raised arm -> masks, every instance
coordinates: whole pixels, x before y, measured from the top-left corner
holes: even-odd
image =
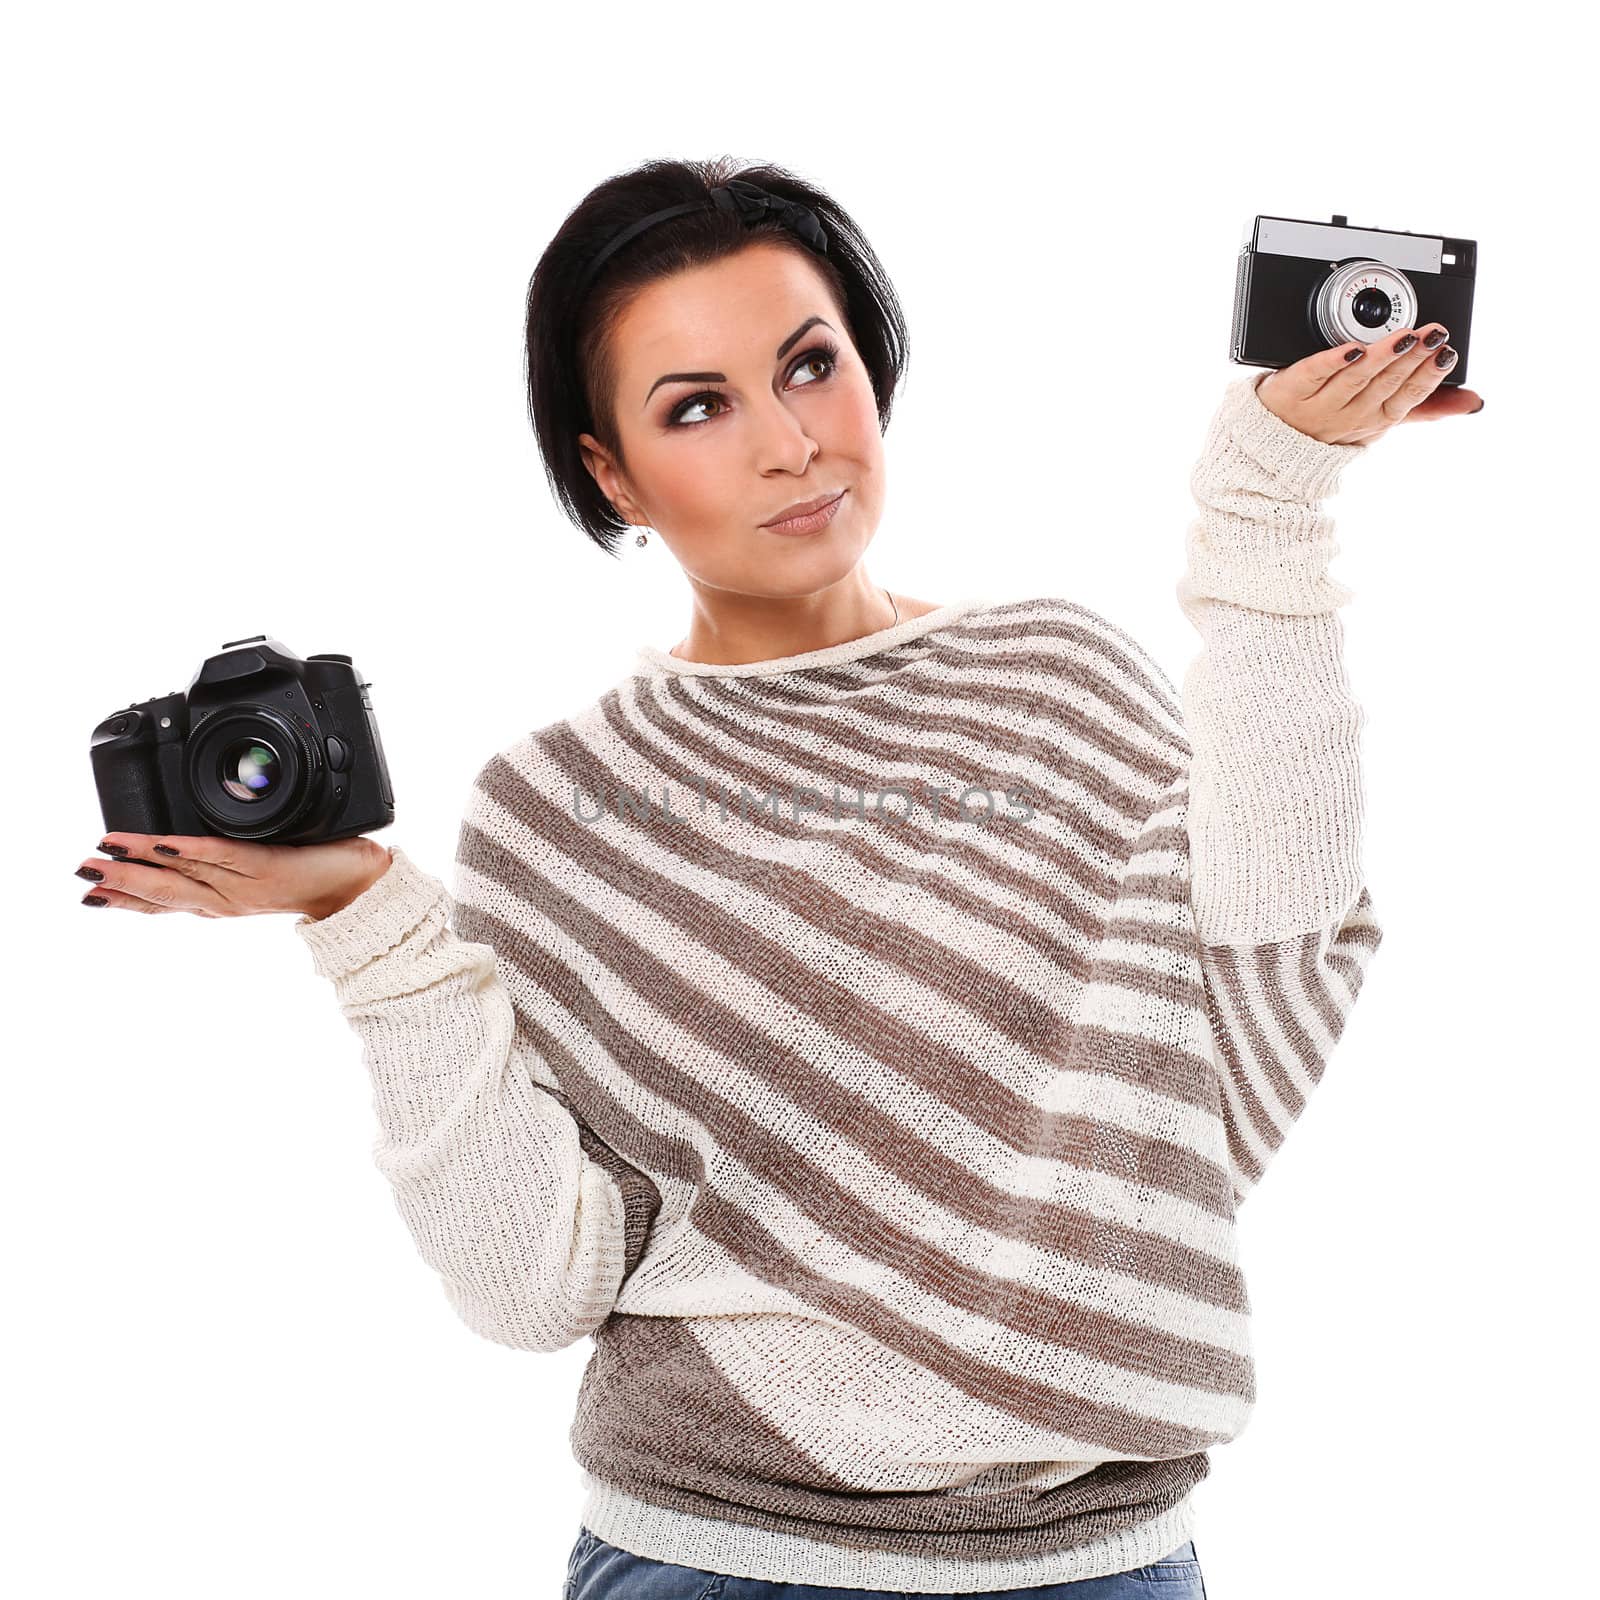
[[[294,925],[362,1043],[380,1129],[373,1152],[422,1255],[441,1276],[448,1298],[466,1324],[485,1338],[523,1350],[554,1350],[592,1332],[610,1313],[625,1275],[635,1266],[660,1198],[649,1179],[597,1148],[561,1102],[538,1081],[492,946],[461,939],[449,923],[453,897],[395,845],[390,869],[359,897],[326,919],[303,917]],[[483,804],[475,784],[468,823]]]
[[[1192,905],[1200,940],[1238,1202],[1254,1187],[1319,1080],[1381,938],[1366,885],[1361,855],[1364,802],[1358,735],[1365,719],[1346,676],[1339,608],[1352,592],[1327,574],[1338,544],[1318,501],[1335,492],[1342,468],[1367,446],[1324,443],[1298,431],[1266,408],[1255,391],[1259,373],[1229,384],[1190,480],[1199,515],[1188,528],[1186,569],[1177,596],[1204,645],[1183,679],[1184,716],[1193,751],[1188,806]]]

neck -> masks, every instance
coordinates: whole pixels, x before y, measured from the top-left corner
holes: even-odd
[[[861,576],[822,592],[796,598],[773,598],[697,590],[694,613],[688,633],[669,653],[677,658],[705,664],[735,665],[790,656],[829,647],[887,629],[908,615],[918,614],[880,586]]]

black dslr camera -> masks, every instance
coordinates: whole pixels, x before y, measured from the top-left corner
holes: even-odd
[[[225,836],[257,842],[307,844],[355,836],[394,822],[392,785],[370,700],[347,655],[324,653],[302,659],[275,640],[260,635],[226,644],[200,668],[186,691],[134,703],[102,720],[91,735],[91,759],[107,831]]]
[[[1467,378],[1477,241],[1400,231],[1349,227],[1345,216],[1334,216],[1329,224],[1259,215],[1246,228],[1237,269],[1230,360],[1245,365],[1282,368],[1317,352],[1354,341],[1370,345],[1401,329],[1437,321],[1449,330],[1449,343],[1459,356],[1440,386],[1463,384]]]

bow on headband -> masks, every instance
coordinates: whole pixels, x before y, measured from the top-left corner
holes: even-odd
[[[727,184],[715,187],[710,192],[713,202],[723,211],[736,213],[746,222],[757,221],[768,215],[781,222],[801,237],[812,248],[825,255],[827,248],[826,235],[810,208],[769,192],[746,180],[731,179]]]

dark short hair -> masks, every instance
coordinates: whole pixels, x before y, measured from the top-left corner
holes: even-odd
[[[577,436],[588,431],[624,463],[615,417],[616,366],[608,342],[629,300],[655,280],[736,254],[759,241],[795,249],[811,262],[829,286],[875,391],[881,431],[887,428],[894,396],[908,365],[908,338],[902,310],[887,274],[851,217],[826,193],[775,164],[744,165],[723,156],[704,161],[654,160],[608,179],[590,191],[571,211],[541,256],[529,283],[526,311],[526,379],[530,416],[548,479],[564,512],[595,543],[614,556],[627,528],[585,465]],[[590,257],[629,224],[659,209],[700,198],[735,176],[810,207],[827,236],[827,254],[819,254],[779,221],[763,218],[754,224],[712,207],[655,223],[609,258],[594,282],[580,288]]]

